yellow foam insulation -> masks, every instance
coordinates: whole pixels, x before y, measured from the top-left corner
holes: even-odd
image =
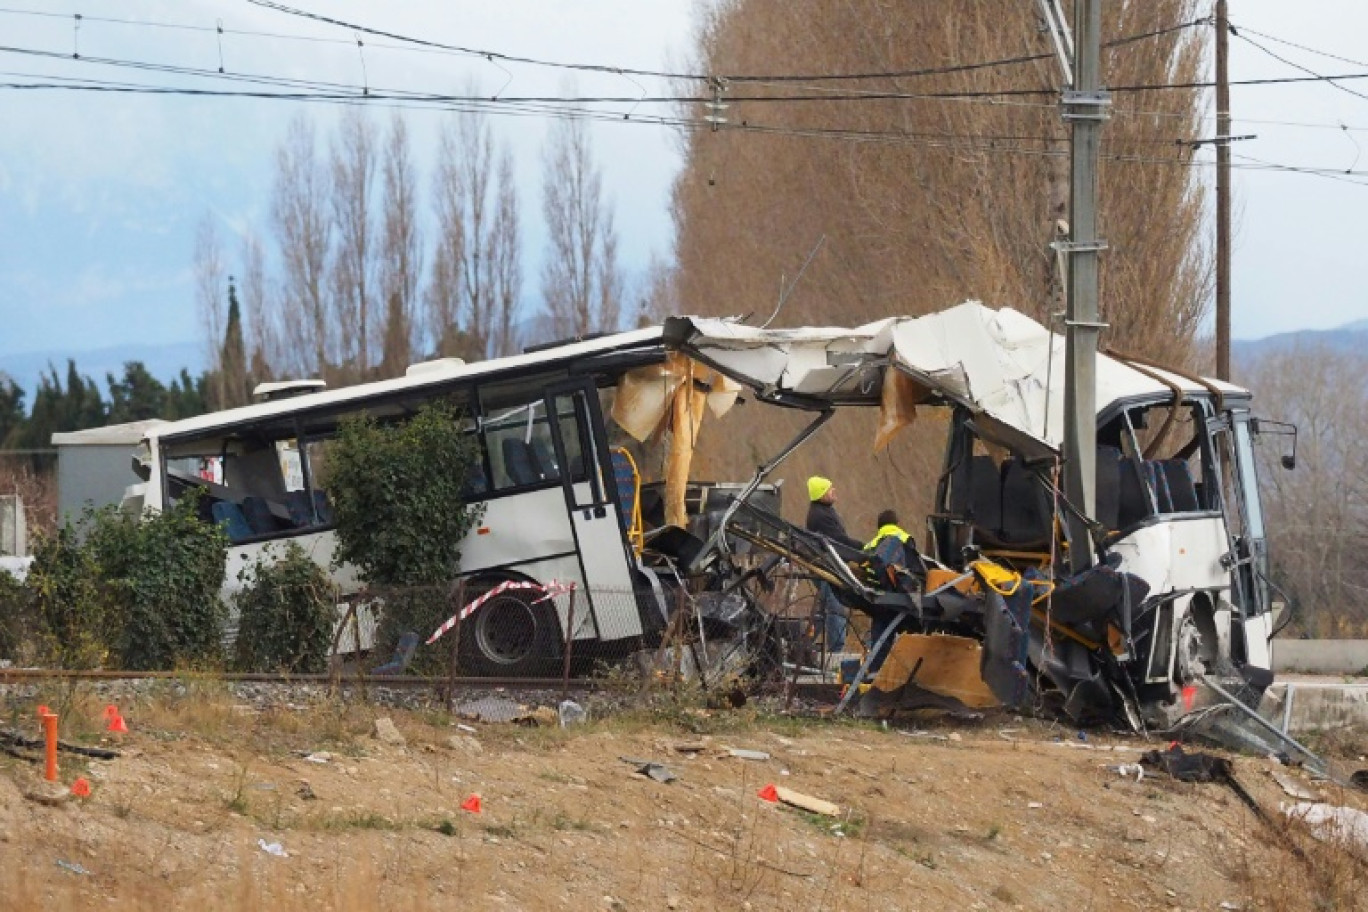
[[[881,393],[879,426],[876,432],[874,447],[875,453],[884,450],[896,434],[914,421],[916,416],[916,404],[924,399],[927,391],[910,376],[891,366],[885,369]]]
[[[643,442],[667,429],[671,432],[665,475],[666,522],[671,525],[686,526],[685,492],[705,410],[720,418],[728,412],[738,397],[740,386],[731,380],[677,352],[671,352],[664,363],[637,369],[626,374],[619,382],[612,412],[614,421],[637,440]]]

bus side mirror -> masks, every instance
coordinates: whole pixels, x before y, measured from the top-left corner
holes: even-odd
[[[1287,436],[1291,437],[1291,451],[1280,456],[1280,464],[1286,470],[1293,470],[1296,465],[1296,452],[1298,436],[1298,429],[1295,424],[1258,418],[1250,418],[1251,431],[1256,435],[1267,433],[1275,435]]]

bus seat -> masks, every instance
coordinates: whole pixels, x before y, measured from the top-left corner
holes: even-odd
[[[287,492],[285,499],[285,505],[290,517],[290,521],[297,528],[303,528],[313,525],[314,521],[309,506],[309,497],[308,492],[301,490]]]
[[[614,447],[610,452],[618,501],[621,509],[622,525],[638,556],[644,548],[644,527],[642,516],[640,493],[640,473],[629,451],[621,447]]]
[[[528,485],[541,481],[541,474],[538,470],[535,456],[529,444],[517,438],[505,438],[500,445],[506,470],[513,485]]]
[[[956,487],[952,489],[951,508],[953,513],[969,521],[981,538],[995,539],[1001,523],[1001,481],[998,467],[990,455],[980,454],[972,457],[964,471],[956,474]]]
[[[326,525],[331,525],[334,521],[334,516],[331,504],[325,491],[320,489],[314,489],[312,495],[315,512],[318,518],[319,523]]]
[[[237,543],[252,537],[253,532],[244,515],[242,509],[237,503],[230,501],[216,501],[212,507],[212,515],[215,523],[222,526],[231,543]]]
[[[1173,504],[1165,473],[1160,462],[1156,460],[1146,460],[1145,465],[1147,479],[1155,493],[1155,499],[1158,506],[1158,513],[1163,514],[1174,512]]]
[[[1117,447],[1104,445],[1097,447],[1096,462],[1096,519],[1105,529],[1116,530],[1119,526],[1120,492],[1120,479],[1123,456],[1121,450]]]
[[[1053,513],[1044,486],[1022,460],[1014,458],[1004,462],[1002,469],[1002,540],[1016,546],[1046,545],[1051,539]]]
[[[241,506],[242,513],[253,535],[265,535],[277,531],[279,527],[278,521],[271,511],[269,503],[263,498],[255,496],[248,496],[243,499]]]
[[[308,492],[302,490],[287,492],[285,499],[285,505],[289,513],[291,523],[297,528],[306,528],[316,525],[324,525],[331,524],[333,520],[332,508],[325,492],[315,488],[312,492],[312,500],[314,511],[310,512],[310,497]]]
[[[461,494],[468,499],[475,499],[479,495],[485,494],[489,491],[488,481],[483,466],[477,462],[472,464],[468,472]]]
[[[1160,468],[1167,484],[1173,512],[1191,512],[1199,509],[1199,501],[1194,481],[1186,461],[1179,459],[1161,460]]]
[[[547,440],[540,438],[535,438],[529,445],[534,462],[534,466],[541,480],[559,479],[559,470],[553,449]]]
[[[1125,529],[1141,521],[1153,513],[1149,497],[1149,489],[1141,474],[1141,467],[1136,459],[1127,457],[1122,460],[1119,469],[1120,478],[1118,504],[1118,529]]]

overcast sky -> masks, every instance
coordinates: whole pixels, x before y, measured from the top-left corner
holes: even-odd
[[[326,128],[337,113],[327,106],[274,101],[42,91],[0,91],[5,113],[0,148],[0,370],[7,355],[38,350],[77,353],[114,344],[199,342],[190,262],[195,224],[208,211],[229,238],[268,228],[272,154],[291,115],[306,109]],[[107,66],[88,60],[103,57],[226,70],[369,86],[460,93],[471,78],[502,96],[556,94],[564,90],[565,71],[386,47],[396,42],[364,35],[359,49],[351,32],[234,0],[12,0],[0,14],[0,81],[25,82],[33,75],[223,88],[217,81]],[[1307,175],[1237,170],[1234,335],[1247,339],[1298,328],[1325,328],[1368,317],[1368,268],[1359,221],[1368,199],[1368,186]],[[687,58],[695,0],[508,0],[498,3],[412,1],[381,4],[349,0],[294,0],[289,4],[403,34],[523,56],[647,69],[668,68]],[[1237,154],[1284,164],[1368,172],[1368,100],[1322,84],[1233,88],[1234,132],[1259,135],[1234,147]],[[592,135],[617,220],[624,264],[633,277],[670,246],[669,192],[679,161],[676,137],[664,127],[595,122]],[[1368,5],[1361,0],[1230,0],[1232,22],[1275,37],[1357,60],[1367,59]],[[504,115],[494,120],[498,135],[514,149],[521,184],[528,291],[539,287],[541,153],[549,120]],[[1237,37],[1231,41],[1232,80],[1300,75]],[[582,94],[665,94],[671,88],[656,79],[580,74],[577,87]],[[1368,65],[1328,59],[1245,32],[1271,50],[1319,73],[1368,72]],[[405,110],[426,183],[441,113]],[[12,47],[55,53],[56,59],[16,53]],[[203,31],[166,28],[147,23],[192,24]],[[1368,79],[1342,83],[1368,95]],[[235,34],[235,30],[276,33],[290,38]],[[98,21],[97,17],[137,20],[140,25]]]

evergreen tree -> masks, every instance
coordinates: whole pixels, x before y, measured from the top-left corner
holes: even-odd
[[[203,414],[208,411],[208,398],[209,376],[207,372],[201,374],[196,378],[192,378],[187,369],[182,368],[178,377],[173,379],[167,390],[165,414],[161,416],[169,420],[177,420]]]
[[[0,447],[8,447],[14,445],[14,439],[21,432],[26,419],[24,403],[25,391],[14,382],[8,375],[0,374]]]
[[[220,352],[220,374],[215,385],[216,401],[212,405],[217,409],[235,408],[250,403],[250,386],[240,306],[234,280],[230,275],[228,289],[229,308],[225,333]]]
[[[125,362],[122,380],[111,374],[106,374],[110,396],[108,419],[110,423],[122,423],[145,420],[166,416],[168,404],[166,387],[154,377],[140,361]]]
[[[80,375],[73,360],[69,360],[65,386],[53,365],[41,376],[30,417],[16,437],[16,446],[23,448],[48,448],[53,433],[75,431],[104,425],[107,421],[107,410],[98,387],[92,379]]]

